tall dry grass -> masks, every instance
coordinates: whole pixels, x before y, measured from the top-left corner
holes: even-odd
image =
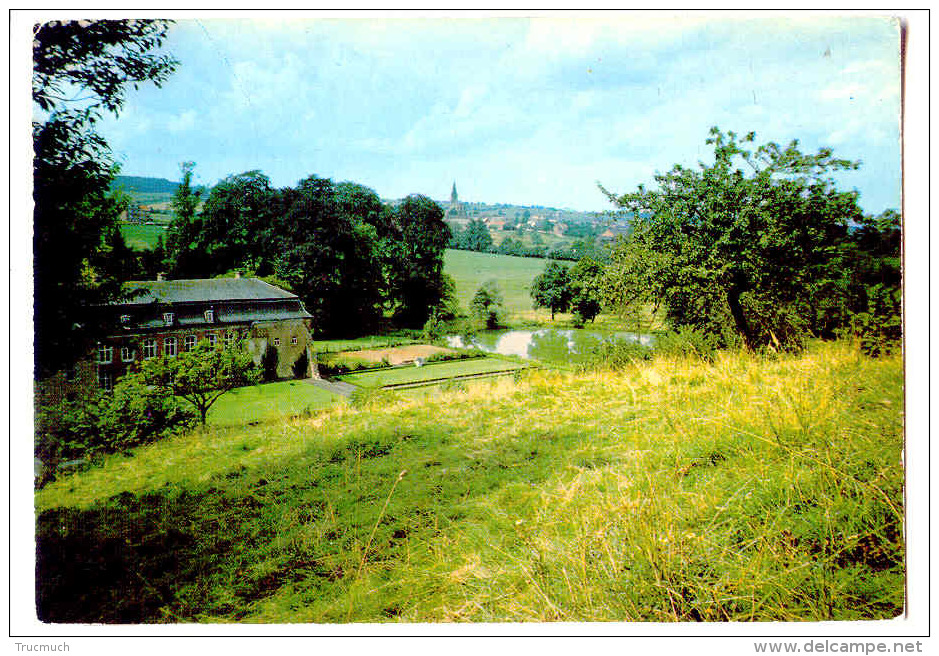
[[[801,355],[767,359],[725,352],[709,363],[690,358],[659,358],[617,370],[573,374],[542,371],[422,396],[378,395],[359,408],[335,408],[306,421],[284,422],[239,430],[214,430],[171,439],[47,487],[38,494],[39,532],[49,545],[73,544],[73,557],[91,559],[119,527],[137,527],[122,563],[144,576],[158,577],[148,590],[119,569],[110,587],[60,579],[46,591],[50,613],[62,617],[85,608],[102,621],[122,621],[119,590],[140,589],[142,621],[342,622],[347,621],[671,621],[844,620],[893,617],[902,611],[904,574],[901,362],[895,358],[868,360],[848,343],[817,344]],[[168,568],[145,548],[158,535],[177,534],[187,565]],[[41,576],[57,574],[53,558]]]

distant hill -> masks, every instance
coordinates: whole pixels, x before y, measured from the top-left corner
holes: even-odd
[[[178,182],[174,182],[163,178],[159,178],[135,176],[116,176],[111,186],[112,189],[123,188],[125,191],[143,194],[146,193],[163,193],[174,194],[178,186]]]

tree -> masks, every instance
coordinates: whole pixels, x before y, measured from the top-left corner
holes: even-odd
[[[585,257],[580,260],[569,271],[571,301],[570,306],[574,314],[575,324],[582,325],[587,321],[593,322],[596,316],[600,313],[602,306],[602,293],[601,289],[604,272],[604,267],[590,257]]]
[[[502,295],[495,280],[491,280],[484,283],[476,292],[471,302],[471,311],[474,317],[478,320],[488,329],[495,329],[501,325],[504,309]]]
[[[275,274],[290,284],[314,317],[314,329],[320,334],[362,334],[374,328],[381,316],[385,283],[382,261],[383,255],[378,227],[368,221],[369,213],[361,210],[371,205],[359,203],[344,205],[330,180],[311,176],[285,195],[285,212],[277,232]],[[373,191],[367,190],[379,205],[380,201]]]
[[[192,188],[191,183],[196,162],[187,161],[180,164],[182,177],[171,202],[174,217],[168,231],[166,248],[174,277],[194,277],[201,271],[205,257],[196,246],[201,229],[196,213],[201,192]]]
[[[530,293],[535,308],[550,308],[552,321],[554,320],[556,312],[563,312],[567,310],[571,299],[570,282],[567,268],[553,261],[549,261],[546,266],[544,272],[535,277],[530,288]]]
[[[462,235],[462,248],[468,250],[480,252],[486,252],[491,248],[493,241],[487,226],[481,219],[472,219],[468,224]]]
[[[443,221],[444,211],[430,198],[420,195],[409,195],[395,210],[395,220],[401,231],[399,248],[392,250],[397,254],[390,293],[398,304],[396,317],[402,325],[414,327],[424,325],[433,309],[439,307],[444,300],[445,287],[443,275],[443,261],[444,251],[451,235],[448,227]]]
[[[499,253],[507,255],[514,255],[516,256],[524,254],[524,247],[520,240],[511,237],[507,237],[499,244],[498,251]]]
[[[213,187],[203,206],[198,236],[195,241],[195,249],[202,255],[199,259],[202,268],[198,273],[205,276],[218,275],[236,268],[246,268],[262,276],[270,273],[273,267],[272,258],[276,250],[274,243],[277,237],[272,229],[278,208],[277,195],[268,177],[260,171],[254,170],[228,176]]]
[[[107,142],[93,130],[103,112],[120,113],[126,88],[150,81],[160,87],[178,64],[168,56],[151,54],[166,39],[168,21],[139,20],[103,21],[52,21],[34,28],[32,96],[38,119],[32,123],[34,154],[34,304],[36,377],[43,378],[83,353],[104,327],[97,322],[94,306],[117,298],[121,292],[120,281],[104,270],[107,248],[103,242],[115,225],[121,208],[108,189],[116,169]]]
[[[218,399],[233,388],[259,382],[261,373],[249,354],[241,347],[230,347],[212,346],[204,339],[190,351],[185,351],[172,358],[163,357],[143,362],[141,369],[142,379],[148,384],[162,389],[173,396],[186,400],[198,412],[202,425],[206,424],[207,413]]]
[[[856,192],[838,192],[831,173],[858,168],[859,163],[836,158],[825,147],[812,156],[801,153],[795,140],[785,147],[770,142],[751,150],[756,135],[752,132],[743,137],[712,128],[707,143],[714,147],[714,164],[701,163],[694,169],[676,165],[670,172],[654,176],[658,187],[651,191],[640,185],[637,191],[618,196],[601,188],[616,205],[633,216],[633,232],[621,248],[641,247],[633,253],[655,253],[657,273],[652,293],[662,303],[672,325],[693,327],[714,335],[736,334],[749,348],[770,344],[780,348],[797,347],[804,335],[813,333],[813,309],[829,294],[840,247],[848,236],[848,226],[862,219]]]
[[[664,288],[669,273],[666,266],[667,259],[638,240],[628,240],[619,242],[611,254],[610,262],[604,269],[602,278],[599,282],[599,292],[602,304],[610,310],[615,312],[626,322],[634,326],[637,334],[642,334],[647,326],[644,322],[650,320],[658,312],[665,293]]]

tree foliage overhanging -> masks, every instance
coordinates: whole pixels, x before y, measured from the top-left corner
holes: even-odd
[[[170,22],[157,20],[52,21],[34,27],[32,97],[37,115],[32,124],[34,155],[34,292],[35,360],[37,376],[42,377],[79,355],[99,330],[91,307],[117,297],[120,292],[119,272],[114,265],[122,253],[123,242],[115,228],[121,205],[108,191],[116,169],[108,144],[93,128],[104,112],[117,114],[123,105],[126,88],[148,82],[161,86],[178,64],[169,56],[154,53],[166,38]]]
[[[714,149],[714,163],[691,168],[678,165],[668,172],[654,176],[658,187],[617,195],[602,189],[617,206],[633,216],[632,235],[615,249],[608,290],[614,290],[612,304],[661,303],[672,326],[694,328],[721,338],[724,343],[740,341],[749,347],[796,348],[806,336],[830,337],[848,330],[867,330],[869,338],[881,343],[900,337],[900,217],[891,210],[878,217],[865,216],[859,207],[857,191],[838,191],[832,173],[857,168],[859,163],[834,157],[830,149],[822,149],[813,155],[802,154],[795,140],[783,147],[771,142],[754,148],[755,134],[743,136],[713,128],[707,141]]]

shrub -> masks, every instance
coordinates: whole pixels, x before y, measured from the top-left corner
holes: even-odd
[[[295,379],[302,379],[307,377],[307,373],[309,366],[309,359],[306,351],[304,351],[297,359],[292,366],[292,371]]]
[[[106,452],[121,451],[155,441],[181,429],[193,426],[197,417],[190,406],[160,387],[145,385],[138,375],[129,374],[119,381],[101,413],[101,450]]]
[[[706,361],[713,361],[715,355],[725,342],[730,340],[732,344],[735,337],[731,335],[720,336],[691,328],[684,327],[676,331],[671,331],[659,334],[655,338],[653,350],[656,354],[685,356],[696,357]]]
[[[478,289],[471,302],[472,315],[487,329],[494,329],[499,327],[503,321],[504,307],[502,295],[494,279],[486,282]]]
[[[443,321],[440,313],[437,308],[432,310],[431,314],[423,328],[423,339],[432,341],[441,337],[443,328]]]
[[[862,351],[873,357],[889,354],[901,344],[902,334],[902,324],[899,291],[891,290],[882,285],[875,285],[868,290],[868,305],[867,312],[863,312],[856,315],[855,320]]]
[[[43,405],[37,409],[35,424],[35,455],[49,468],[53,468],[61,461],[82,457],[100,443],[101,407],[105,399],[101,394],[81,399]]]
[[[277,379],[277,370],[279,357],[277,349],[272,344],[267,344],[261,361],[262,375],[264,382],[270,382]]]
[[[36,417],[36,455],[50,471],[63,461],[122,451],[154,441],[194,425],[196,415],[188,405],[182,403],[164,388],[144,384],[137,374],[128,374],[117,383],[112,394],[96,394],[72,401],[65,401],[40,408]]]

